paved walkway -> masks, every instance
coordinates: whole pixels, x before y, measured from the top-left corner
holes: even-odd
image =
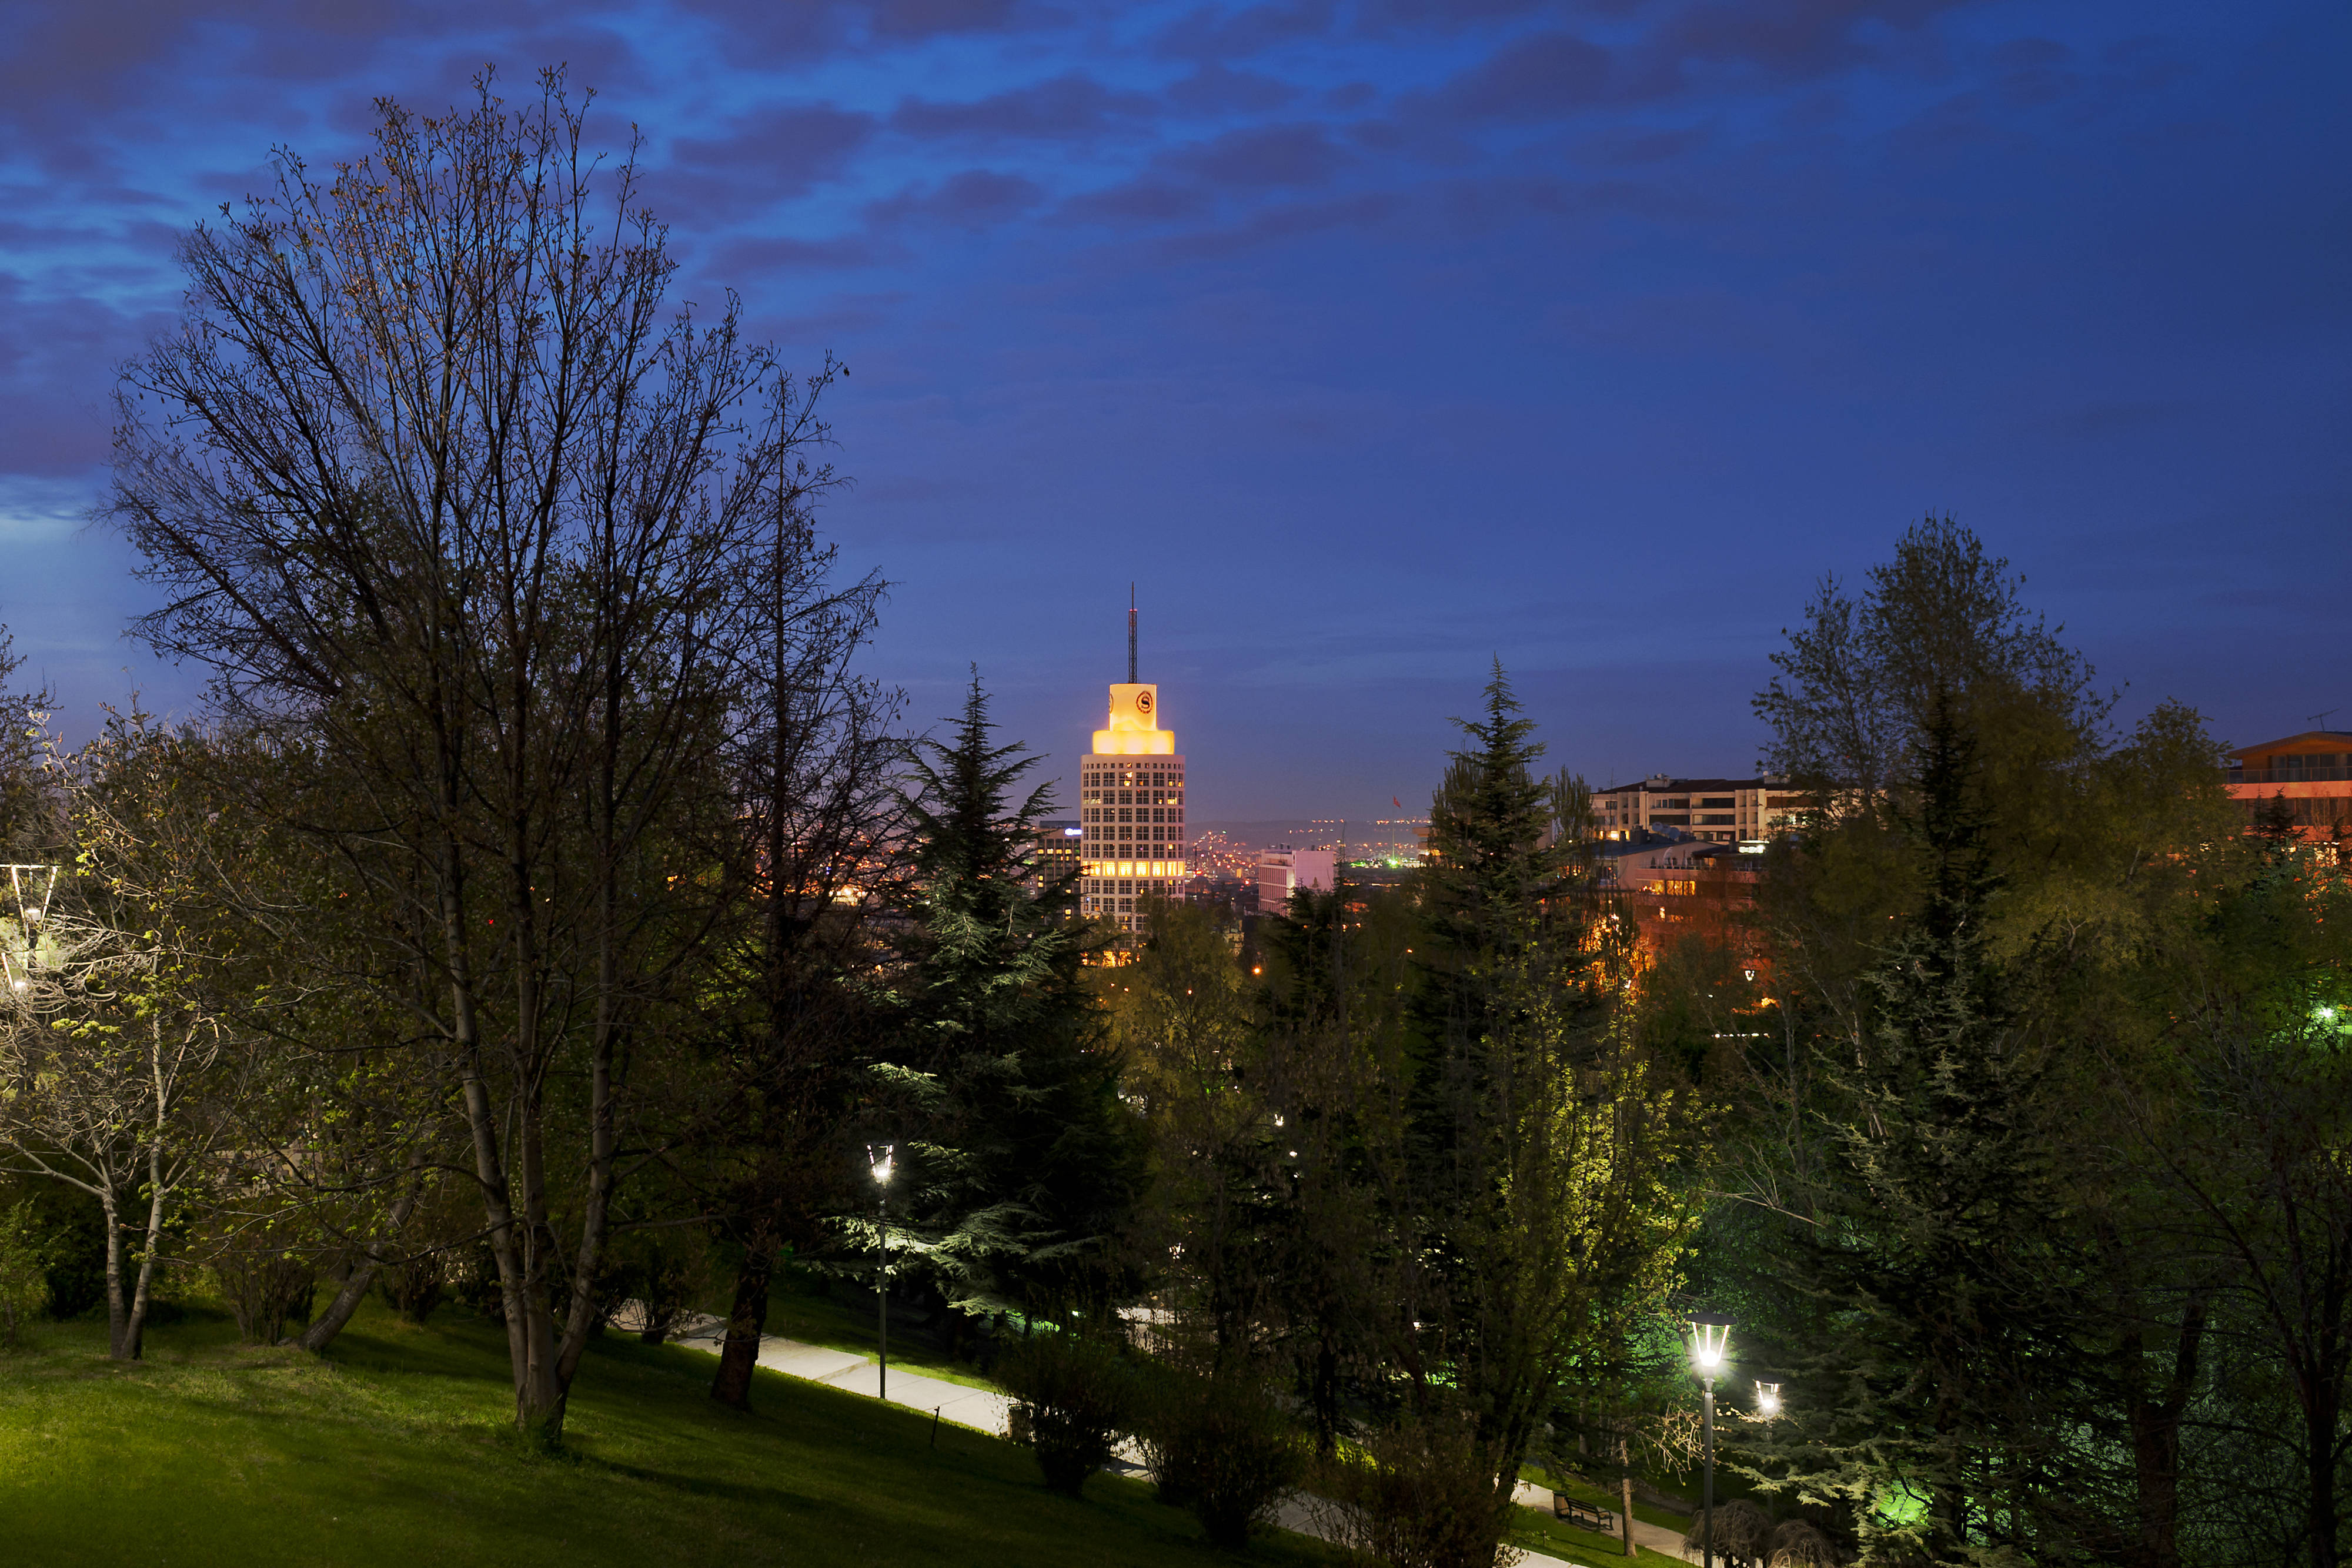
[[[1003,1394],[920,1375],[894,1365],[887,1376],[888,1403],[937,1415],[941,1418],[1001,1437],[1007,1435],[1009,1403]],[[762,1336],[757,1364],[802,1379],[823,1383],[869,1397],[877,1396],[880,1373],[876,1361],[858,1354],[814,1345],[771,1334]],[[693,1319],[686,1330],[673,1336],[673,1342],[716,1354],[724,1340],[726,1324],[721,1318],[705,1316]]]
[[[1000,1437],[1007,1436],[1009,1402],[1001,1392],[971,1387],[894,1367],[888,1375],[888,1402]],[[875,1361],[859,1354],[809,1344],[772,1334],[762,1336],[757,1364],[798,1378],[824,1384],[869,1397],[876,1396],[880,1374]],[[673,1343],[717,1355],[725,1336],[725,1320],[699,1315],[672,1337]],[[1283,1528],[1321,1539],[1325,1533],[1305,1500],[1294,1498],[1278,1509],[1276,1521]],[[1678,1532],[1636,1520],[1636,1543],[1679,1556],[1682,1539]],[[1515,1500],[1549,1511],[1550,1490],[1522,1480]],[[1519,1561],[1528,1568],[1583,1568],[1549,1555],[1528,1551]],[[1131,1444],[1125,1444],[1113,1466],[1129,1474],[1140,1470]]]

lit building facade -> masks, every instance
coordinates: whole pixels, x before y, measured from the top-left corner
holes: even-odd
[[[1034,832],[1030,884],[1033,894],[1066,877],[1078,874],[1082,869],[1082,829],[1078,821],[1055,821],[1037,823]]]
[[[1796,828],[1807,800],[1786,786],[1767,779],[1683,779],[1654,776],[1638,783],[1594,790],[1592,797],[1598,836],[1604,841],[1637,841],[1639,830],[1677,829],[1702,841],[1755,844]]]
[[[1095,731],[1093,751],[1082,759],[1080,786],[1082,852],[1081,912],[1128,931],[1138,930],[1137,900],[1150,895],[1181,897],[1189,871],[1185,814],[1185,758],[1176,751],[1173,732],[1160,728],[1157,685],[1130,682],[1109,686],[1108,727]]]
[[[1261,852],[1256,860],[1255,881],[1260,913],[1283,914],[1293,894],[1304,890],[1328,893],[1335,885],[1337,856],[1332,850],[1298,850],[1284,844]]]
[[[2229,793],[2240,802],[2251,826],[2265,807],[2283,815],[2301,837],[2315,841],[2334,841],[2352,835],[2352,732],[2315,730],[2228,753],[2231,763],[2226,774]]]

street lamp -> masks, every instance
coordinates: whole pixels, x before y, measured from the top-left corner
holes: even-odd
[[[1778,1416],[1780,1406],[1780,1384],[1758,1381],[1755,1385],[1759,1413],[1768,1418]]]
[[[887,1403],[888,1254],[887,1219],[887,1193],[893,1168],[894,1144],[867,1145],[870,1171],[877,1187],[877,1217],[881,1260],[877,1281],[877,1326],[878,1357],[877,1398]]]
[[[1714,1424],[1713,1383],[1725,1365],[1731,1319],[1715,1315],[1694,1315],[1690,1320],[1694,1358],[1703,1383],[1703,1434],[1704,1448],[1703,1491],[1704,1568],[1714,1568],[1712,1514],[1714,1481]]]
[[[15,906],[14,917],[24,945],[20,952],[11,952],[6,945],[0,945],[0,977],[4,977],[10,991],[22,994],[30,991],[33,975],[43,967],[39,927],[53,896],[60,868],[51,864],[9,864],[5,867]]]

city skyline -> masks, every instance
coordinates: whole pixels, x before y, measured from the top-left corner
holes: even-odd
[[[163,713],[194,713],[200,686],[120,636],[157,599],[118,539],[80,523],[103,486],[114,366],[174,318],[176,236],[268,183],[273,146],[324,167],[352,154],[377,94],[437,112],[488,63],[511,100],[549,64],[598,94],[588,134],[607,150],[643,131],[643,186],[685,263],[673,296],[709,309],[739,289],[750,328],[804,371],[835,353],[851,370],[826,395],[845,485],[819,512],[846,566],[895,583],[866,665],[930,726],[977,662],[1002,720],[1076,791],[1073,716],[1116,669],[1127,584],[1141,583],[1145,673],[1182,700],[1208,821],[1374,811],[1389,797],[1424,801],[1493,657],[1503,660],[1559,765],[1594,779],[1751,772],[1767,656],[1825,570],[1855,580],[1922,515],[1950,513],[2028,576],[2027,594],[2125,692],[2123,717],[2178,696],[2241,745],[2308,728],[2303,716],[2352,702],[2325,647],[2352,589],[2352,306],[2341,287],[2352,121],[2333,74],[2352,49],[2352,12],[2317,0],[2070,5],[1845,0],[1747,14],[1694,0],[1437,6],[1391,0],[1052,8],[1007,0],[751,8],[717,0],[607,6],[394,5],[361,17],[253,5],[163,8],[125,0],[29,13],[0,69],[14,228],[0,303],[0,616],[80,737],[136,685]]]

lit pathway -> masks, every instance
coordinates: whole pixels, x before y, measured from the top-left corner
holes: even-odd
[[[934,1378],[893,1366],[888,1376],[889,1403],[925,1412],[936,1412],[940,1417],[1001,1437],[1006,1434],[1008,1402],[1001,1393]],[[757,1363],[760,1366],[870,1397],[877,1396],[879,1375],[876,1363],[864,1355],[763,1334]],[[700,1315],[674,1338],[675,1343],[717,1354],[725,1335],[725,1320]]]
[[[893,1368],[889,1376],[890,1403],[1001,1437],[1006,1435],[1008,1402],[1003,1394]],[[861,1354],[763,1334],[758,1358],[759,1366],[873,1398],[879,1377],[875,1361]],[[723,1341],[726,1324],[723,1319],[706,1315],[695,1317],[671,1342],[716,1355]],[[1276,1521],[1283,1528],[1321,1539],[1323,1531],[1304,1500],[1292,1499],[1278,1509]],[[1636,1543],[1679,1556],[1682,1537],[1674,1531],[1635,1521]],[[1516,1500],[1549,1511],[1552,1500],[1549,1490],[1521,1481]],[[1528,1568],[1578,1568],[1564,1560],[1526,1551],[1518,1560]],[[1118,1468],[1131,1472],[1139,1467],[1124,1458]]]

